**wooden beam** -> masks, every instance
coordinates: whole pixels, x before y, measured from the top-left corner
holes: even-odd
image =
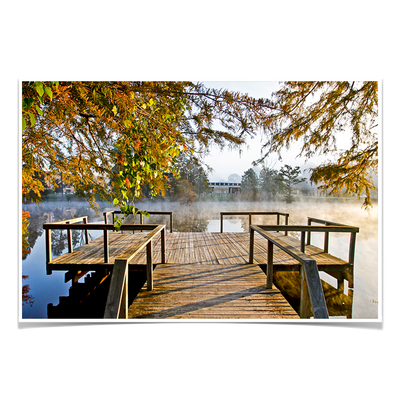
[[[268,239],[267,256],[267,286],[266,284],[267,289],[272,289],[273,279],[273,242],[269,240]]]
[[[354,232],[359,232],[359,228],[351,226],[321,226],[299,225],[252,225],[259,228],[258,232],[278,231],[299,232],[303,231],[308,232],[345,232],[349,233]]]
[[[308,295],[314,317],[314,318],[323,319],[329,318],[326,303],[318,270],[315,260],[307,260],[303,262],[303,271],[302,278],[305,277],[307,283]]]
[[[251,226],[250,229],[250,236],[249,253],[249,264],[253,264],[254,260],[254,228],[253,230]]]
[[[68,249],[69,253],[72,253],[73,252],[72,239],[72,231],[70,230],[67,231],[68,245]],[[69,220],[68,222],[67,220],[66,224],[70,224]]]
[[[104,233],[103,241],[104,257],[104,263],[108,263],[109,261],[109,255],[108,238],[108,230],[105,230]]]
[[[166,245],[165,233],[165,229],[164,229],[162,230],[161,231],[161,263],[164,264],[166,263],[165,253]]]
[[[104,316],[105,319],[127,318],[128,314],[128,292],[127,288],[128,284],[128,264],[127,260],[116,260],[114,264],[113,273],[112,271],[110,286],[107,298]]]
[[[147,247],[147,252],[146,256],[147,262],[147,290],[151,291],[152,289],[153,291],[153,269],[152,250],[152,243],[151,241],[146,245]]]

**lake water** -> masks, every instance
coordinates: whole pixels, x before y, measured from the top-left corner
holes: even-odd
[[[167,202],[143,202],[137,207],[150,211],[174,211],[174,231],[213,232],[220,232],[220,211],[278,211],[290,214],[289,224],[307,224],[307,216],[359,227],[361,231],[357,235],[354,276],[354,292],[345,286],[345,297],[339,297],[348,310],[343,314],[354,319],[377,319],[379,314],[380,282],[378,244],[378,207],[376,203],[370,213],[361,209],[361,203],[353,200],[329,199],[326,201],[308,200],[289,204],[284,203],[242,202],[227,201],[201,202],[190,205]],[[103,221],[102,213],[97,215],[85,202],[57,203],[44,203],[39,209],[34,205],[23,205],[22,209],[31,212],[29,231],[30,252],[22,259],[22,268],[24,295],[21,304],[22,319],[47,318],[47,304],[58,305],[60,296],[67,296],[72,282],[64,283],[65,272],[54,271],[51,275],[46,275],[45,258],[45,247],[43,223],[82,216],[89,216],[89,222]],[[329,252],[338,257],[348,260],[349,234],[330,234]],[[236,216],[231,218],[224,217],[224,232],[248,231],[248,216]],[[67,240],[65,231],[52,231],[53,257],[67,252]],[[276,224],[276,217],[261,216],[253,216],[252,224]],[[153,215],[144,222],[166,224],[169,232],[169,217]],[[337,280],[321,271],[320,276],[332,290],[337,287]],[[323,248],[323,234],[312,235],[312,244]],[[76,232],[73,237],[74,248],[84,243],[81,233]],[[100,204],[103,211],[112,210],[112,204]],[[98,231],[90,231],[91,239],[102,234]]]

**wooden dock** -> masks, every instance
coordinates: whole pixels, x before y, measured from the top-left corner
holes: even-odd
[[[240,319],[281,318],[300,318],[277,288],[266,289],[264,273],[258,265],[250,264],[215,264],[194,263],[190,264],[166,264],[158,265],[154,272],[154,287],[152,291],[148,291],[143,287],[129,308],[128,318],[185,319]]]
[[[164,225],[122,225],[124,232],[114,232],[114,226],[107,223],[107,216],[105,212],[105,224],[88,224],[83,218],[44,225],[46,235],[47,273],[57,270],[66,270],[66,281],[71,278],[73,283],[89,271],[104,270],[107,275],[112,270],[105,315],[109,318],[196,318],[219,319],[300,318],[273,283],[273,271],[298,271],[301,278],[300,317],[329,318],[318,271],[323,271],[349,281],[349,287],[353,287],[353,273],[355,238],[358,228],[321,220],[309,218],[307,225],[288,225],[288,214],[278,213],[278,225],[259,226],[250,224],[250,233],[172,232],[166,234]],[[328,254],[329,232],[350,233],[349,262]],[[67,229],[69,241],[69,252],[53,259],[51,255],[51,229]],[[147,281],[130,305],[128,299],[128,271],[146,271]],[[85,230],[87,244],[72,250],[71,233],[72,229]],[[311,232],[323,232],[325,236],[324,250],[311,245]],[[103,231],[103,236],[89,243],[87,231],[95,229]],[[279,225],[279,214],[285,215],[285,225]],[[300,239],[290,236],[288,232],[301,232]],[[312,221],[326,226],[311,226]],[[83,220],[84,224],[76,225]]]

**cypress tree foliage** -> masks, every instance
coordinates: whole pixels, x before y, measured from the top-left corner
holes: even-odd
[[[330,158],[320,166],[312,169],[310,178],[312,182],[320,184],[319,189],[329,194],[336,194],[344,190],[346,194],[354,194],[359,197],[365,193],[366,197],[362,206],[368,209],[371,205],[370,190],[375,188],[372,176],[377,173],[378,161],[378,82],[374,81],[352,82],[343,81],[339,82],[284,82],[282,88],[273,95],[271,107],[264,118],[263,127],[267,135],[267,139],[263,146],[263,156],[256,162],[262,162],[269,154],[274,153],[280,154],[281,150],[290,146],[294,141],[301,144],[300,156],[305,156],[308,160],[317,154],[323,154]],[[348,132],[350,137],[350,145],[345,149],[337,149],[337,139],[342,132]]]

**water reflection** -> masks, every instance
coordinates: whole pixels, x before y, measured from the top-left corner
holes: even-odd
[[[337,277],[337,287],[335,287],[323,280],[323,275],[321,282],[324,293],[328,311],[329,317],[339,317],[352,318],[353,302],[353,290],[348,288],[347,284],[347,280],[344,280],[342,272],[331,273],[327,274],[334,278]],[[299,272],[275,271],[274,274],[274,283],[281,291],[284,296],[295,310],[299,313],[300,307],[301,279]]]

